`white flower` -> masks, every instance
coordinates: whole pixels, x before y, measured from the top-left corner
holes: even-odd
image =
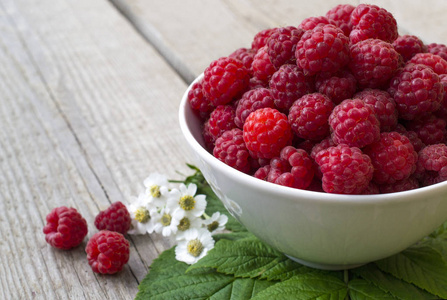
[[[184,216],[184,211],[178,209],[172,210],[168,207],[163,207],[158,213],[158,211],[154,213],[153,218],[155,224],[154,227],[154,231],[161,234],[166,237],[170,236],[176,233],[178,229],[177,226],[179,225],[180,221]]]
[[[142,193],[138,197],[133,199],[133,200],[127,207],[132,220],[131,225],[131,229],[127,232],[130,234],[139,234],[152,233],[154,229],[154,224],[153,220],[151,216],[154,212],[154,208],[151,208],[149,199],[146,195]]]
[[[219,212],[215,212],[210,218],[203,221],[204,224],[207,229],[212,233],[216,231],[221,231],[225,229],[225,224],[227,223],[228,219],[227,215],[222,214]]]
[[[203,221],[201,217],[187,216],[186,214],[180,221],[179,225],[177,226],[178,230],[176,235],[176,239],[179,240],[183,239],[186,232],[190,229],[194,228],[198,229],[202,227],[203,223]]]
[[[198,217],[202,216],[205,210],[207,204],[205,195],[195,195],[197,190],[197,186],[195,184],[191,183],[187,186],[183,183],[179,185],[179,190],[173,189],[167,201],[167,207],[170,207],[172,209],[179,208],[184,211],[186,215],[191,216]]]
[[[152,173],[144,180],[145,192],[147,196],[148,196],[150,200],[157,208],[161,208],[165,205],[170,193],[168,187],[168,180],[166,176],[158,173]]]
[[[212,237],[210,232],[203,228],[197,229],[193,228],[185,232],[184,239],[179,242],[175,249],[176,259],[184,262],[188,264],[193,264],[206,255],[208,251],[214,248],[215,241]]]

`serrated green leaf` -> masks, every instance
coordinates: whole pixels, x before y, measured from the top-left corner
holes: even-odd
[[[428,291],[429,292],[442,298],[447,298],[447,266],[441,254],[433,248],[423,244],[419,244],[409,248],[398,254],[374,263],[383,271],[391,274],[398,278],[406,281]]]
[[[405,300],[410,299],[415,300],[436,299],[436,296],[432,295],[429,293],[417,287],[412,284],[399,279],[390,274],[381,271],[375,264],[369,264],[364,266],[351,270],[352,273],[363,278],[369,285],[374,286],[378,288],[384,292],[387,292],[392,295],[396,298],[401,300]]]
[[[355,279],[350,281],[348,285],[349,289],[349,295],[351,300],[395,300],[399,299],[386,292],[374,285],[365,280],[361,279]],[[410,297],[409,299],[415,299]]]
[[[297,275],[285,281],[280,282],[264,290],[256,295],[253,299],[258,300],[268,300],[272,299],[279,300],[284,299],[291,300],[296,299],[300,300],[315,299],[319,299],[344,300],[348,291],[346,284],[338,278],[327,274],[317,273],[311,273],[307,274],[303,274]]]

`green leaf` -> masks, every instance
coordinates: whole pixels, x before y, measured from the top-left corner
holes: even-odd
[[[281,253],[266,245],[254,236],[251,238],[245,238],[232,241],[233,240],[222,239],[216,242],[215,246],[208,254],[195,264],[190,267],[188,271],[204,268],[215,268],[218,272],[235,276],[235,277],[252,278],[258,277],[262,279],[273,280],[285,280],[297,274],[315,272],[315,269],[309,268],[294,262],[289,259]]]
[[[398,278],[414,284],[423,289],[442,298],[447,298],[447,265],[438,250],[423,244],[419,244],[409,248],[398,254],[388,258],[374,262],[380,269],[393,275]]]
[[[295,299],[303,300],[310,299],[329,299],[333,300],[337,299],[342,300],[346,297],[348,290],[346,284],[341,280],[331,275],[318,273],[311,273],[307,274],[299,274],[285,281],[276,284],[258,293],[253,299],[257,300],[284,299],[290,300]]]
[[[362,277],[371,287],[376,287],[385,292],[387,292],[392,295],[397,299],[405,300],[410,299],[414,300],[425,299],[436,299],[436,297],[421,289],[409,283],[399,279],[387,273],[384,273],[373,264],[369,264],[364,266],[351,270],[351,272],[358,276]]]
[[[349,291],[349,295],[351,300],[389,300],[400,299],[395,297],[394,297],[376,286],[369,283],[368,281],[360,279],[353,279],[348,283]],[[411,297],[405,299],[417,299]]]
[[[447,222],[444,222],[442,225],[437,228],[434,232],[429,235],[434,238],[440,237],[446,240],[447,240]]]

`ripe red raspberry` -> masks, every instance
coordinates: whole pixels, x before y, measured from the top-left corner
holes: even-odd
[[[447,146],[444,144],[436,144],[434,145],[430,145],[426,147],[419,152],[418,164],[418,168],[424,172],[424,176],[422,181],[422,185],[425,186],[441,182],[447,180]]]
[[[125,205],[122,202],[118,201],[113,203],[105,210],[100,212],[96,217],[94,223],[98,230],[106,230],[115,231],[125,235],[130,228],[131,224],[131,218],[129,213]]]
[[[277,108],[286,114],[294,101],[306,94],[313,92],[313,81],[311,77],[305,76],[303,71],[295,65],[286,64],[280,67],[273,75],[270,80],[269,85],[271,91],[274,98],[274,102]]]
[[[444,59],[447,60],[447,46],[443,44],[436,43],[432,43],[427,45],[427,49],[429,53],[432,53],[438,55]]]
[[[447,120],[447,74],[443,74],[439,75],[440,82],[444,89],[444,96],[442,101],[441,102],[441,107],[436,111],[434,113],[437,117],[442,118]]]
[[[320,76],[317,76],[315,83],[315,87],[318,92],[324,94],[330,98],[335,104],[339,104],[342,101],[346,99],[351,98],[357,89],[357,82],[354,76],[350,71],[346,70],[342,70],[334,74],[327,76],[320,74]]]
[[[278,28],[274,31],[268,39],[267,44],[267,51],[269,58],[272,63],[277,69],[284,64],[295,64],[296,62],[295,52],[297,44],[304,32],[304,30],[293,26],[287,26]]]
[[[419,137],[417,133],[413,131],[409,130],[408,130],[400,123],[398,123],[394,130],[395,131],[405,136],[409,139],[412,144],[414,149],[417,153],[426,146]]]
[[[390,184],[383,184],[379,186],[380,192],[380,193],[384,194],[387,193],[391,193],[405,191],[419,188],[420,187],[419,182],[417,179],[412,176],[397,182]]]
[[[418,53],[423,53],[427,52],[427,47],[419,37],[412,35],[402,35],[397,38],[392,44],[397,52],[401,55],[404,61],[405,62],[409,60]]]
[[[323,72],[335,73],[347,64],[350,58],[349,47],[349,40],[344,34],[342,30],[334,25],[322,25],[310,30],[306,31],[301,38],[296,47],[296,53],[297,65],[303,69],[306,75],[312,75]]]
[[[278,156],[282,148],[292,143],[292,131],[288,122],[286,115],[273,108],[261,108],[251,113],[246,120],[243,129],[243,135],[246,146],[253,158],[272,158]]]
[[[432,69],[423,65],[409,63],[402,69],[391,79],[388,91],[395,100],[397,110],[400,118],[407,120],[411,120],[429,113],[436,111],[440,106],[444,96],[443,87],[440,82],[438,75],[432,71]]]
[[[396,132],[383,132],[380,136],[380,140],[371,144],[364,148],[364,153],[368,155],[371,159],[374,169],[373,181],[379,184],[391,184],[409,177],[416,170],[417,154],[410,141],[407,137]]]
[[[270,169],[267,177],[267,181],[281,185],[299,189],[306,189],[311,184],[314,174],[314,169],[312,160],[305,150],[295,148],[291,146],[286,146],[281,151],[280,156],[272,159],[270,163]]]
[[[230,102],[248,86],[250,75],[247,69],[240,60],[228,57],[222,57],[212,62],[205,70],[202,84],[203,93],[211,102],[215,106],[226,104]]]
[[[435,73],[439,75],[443,74],[447,74],[447,61],[445,60],[440,56],[432,53],[418,53],[409,60],[409,63],[420,64],[430,67]]]
[[[213,106],[208,98],[204,96],[202,88],[202,83],[203,82],[199,81],[195,83],[194,83],[188,93],[188,100],[191,107],[194,111],[196,111],[203,120],[207,118],[214,109],[214,106]]]
[[[236,109],[234,122],[239,128],[243,128],[244,123],[249,114],[254,111],[260,108],[268,107],[275,108],[273,96],[270,90],[266,88],[255,88],[257,89],[250,90],[243,94],[242,98],[238,102]]]
[[[350,21],[352,11],[355,9],[355,6],[348,4],[339,4],[334,7],[327,12],[325,16],[332,23],[342,29],[345,35],[348,37],[352,29],[352,25],[351,20]]]
[[[351,16],[352,29],[349,37],[353,45],[359,42],[370,38],[382,40],[386,42],[392,43],[398,36],[397,22],[391,13],[386,10],[375,5],[365,4],[360,4],[352,11]]]
[[[308,140],[314,140],[319,141],[330,135],[328,119],[334,107],[333,102],[325,95],[318,93],[314,93],[305,95],[294,102],[289,111],[288,120],[294,133],[299,137]]]
[[[343,143],[351,147],[357,147],[361,148],[380,139],[380,124],[372,108],[360,99],[347,99],[335,106],[329,118],[329,123],[332,133],[332,137],[335,143],[339,144]]]
[[[317,143],[313,146],[310,152],[311,157],[314,159],[315,159],[317,153],[328,148],[336,145],[331,136],[329,136]]]
[[[259,33],[256,33],[254,37],[251,45],[251,49],[256,52],[261,48],[267,45],[267,41],[270,36],[274,33],[277,28],[269,28],[258,32]]]
[[[365,89],[357,93],[352,97],[354,98],[361,99],[373,109],[380,124],[380,128],[381,132],[391,131],[397,126],[398,122],[398,114],[396,109],[396,105],[393,99],[389,93],[383,90],[375,89]]]
[[[213,150],[213,155],[221,161],[230,166],[240,171],[248,174],[251,168],[250,161],[250,156],[243,139],[243,134],[242,130],[238,128],[234,128],[234,129],[226,131],[216,140],[215,146]]]
[[[302,21],[298,26],[298,28],[305,30],[303,31],[311,30],[318,26],[323,25],[333,24],[334,25],[326,16],[313,16],[303,19]]]
[[[442,118],[437,117],[433,114],[429,114],[411,121],[406,124],[406,129],[412,131],[416,132],[418,136],[425,145],[429,145],[441,143],[445,143],[447,131],[446,126],[446,120]]]
[[[387,86],[390,80],[394,75],[400,66],[401,60],[400,56],[391,44],[378,39],[368,39],[351,46],[351,60],[348,67],[356,78],[361,88],[382,88]]]
[[[367,195],[380,194],[380,190],[378,185],[372,181],[370,181],[370,182],[366,188],[360,193],[363,195]]]
[[[324,191],[328,193],[347,194],[361,194],[368,186],[372,178],[374,169],[369,156],[365,155],[358,147],[350,147],[345,144],[339,144],[339,145],[328,148],[317,153],[315,159],[323,176],[322,179],[322,186]]]
[[[259,80],[268,82],[273,74],[277,70],[270,60],[269,57],[267,50],[267,46],[264,46],[258,50],[254,57],[252,65],[253,73],[254,76],[259,79]]]
[[[210,115],[210,117],[205,123],[203,131],[203,135],[206,143],[212,149],[216,140],[222,133],[226,131],[237,127],[234,121],[235,119],[235,110],[232,106],[228,105],[220,105],[216,107]]]
[[[69,208],[62,206],[53,209],[46,217],[46,224],[43,231],[47,243],[56,248],[66,250],[73,248],[81,244],[88,231],[87,222],[75,208]]]
[[[257,52],[252,49],[245,48],[241,48],[237,49],[228,56],[232,58],[240,60],[249,72],[251,75],[252,73],[252,64],[254,57],[255,53]]]
[[[256,178],[266,181],[267,181],[267,179],[269,172],[271,168],[270,164],[268,164],[263,166],[262,166],[257,169],[253,176]]]
[[[88,262],[94,272],[104,274],[113,274],[119,272],[128,261],[129,259],[129,243],[121,233],[106,230],[102,230],[92,236],[88,242],[85,250],[87,254]]]

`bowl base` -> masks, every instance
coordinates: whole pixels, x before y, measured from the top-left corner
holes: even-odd
[[[306,261],[301,259],[290,256],[286,254],[285,254],[288,258],[305,266],[318,269],[325,270],[335,271],[340,270],[344,270],[356,268],[366,264],[367,263],[355,264],[323,264]]]

